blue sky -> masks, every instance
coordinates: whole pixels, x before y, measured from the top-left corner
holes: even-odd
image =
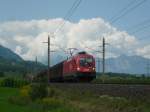
[[[0,33],[0,41],[3,41],[3,43],[7,43],[8,41],[10,44],[9,36],[11,36],[14,40],[10,42],[14,45],[5,44],[9,46],[8,47],[17,52],[24,52],[22,53],[26,52],[20,49],[30,49],[31,45],[26,46],[28,48],[25,48],[26,44],[22,45],[20,41],[21,39],[25,39],[24,41],[28,42],[29,41],[29,37],[32,41],[32,37],[36,36],[35,42],[38,38],[40,40],[39,35],[45,35],[44,32],[49,30],[53,27],[51,26],[46,26],[46,24],[49,24],[55,22],[59,24],[60,20],[52,21],[54,20],[46,21],[40,21],[42,20],[46,20],[59,18],[63,18],[74,2],[76,0],[0,0]],[[140,23],[146,20],[150,20],[150,0],[145,0],[145,2],[141,5],[135,9],[128,13],[113,24],[110,23],[110,19],[114,16],[131,2],[134,1],[139,2],[144,0],[82,0],[81,4],[80,5],[73,15],[70,20],[69,29],[67,29],[66,34],[64,32],[63,34],[67,35],[66,37],[68,40],[68,34],[69,34],[76,31],[73,26],[73,23],[76,23],[76,25],[78,25],[77,29],[81,29],[80,30],[86,32],[85,36],[88,36],[92,34],[94,28],[97,30],[97,28],[100,25],[108,30],[110,30],[108,24],[107,26],[107,22],[109,22],[112,28],[111,29],[114,33],[110,40],[116,41],[115,40],[115,36],[118,36],[118,39],[122,39],[118,45],[117,49],[120,48],[119,44],[122,44],[125,35],[128,39],[124,39],[132,45],[133,38],[129,37],[134,35],[134,36],[142,42],[138,47],[139,47],[138,51],[139,53],[143,53],[143,57],[148,51],[150,47],[149,44],[149,40],[150,32],[149,34],[150,27],[144,29],[144,30],[133,33],[133,32],[136,27],[130,28],[135,25]],[[89,24],[90,27],[93,27],[93,29],[88,30],[85,23]],[[72,39],[77,34],[74,34],[71,38],[70,36],[70,41],[72,41]],[[100,19],[94,19],[94,20],[91,18],[101,18],[106,22],[104,22]],[[118,30],[117,34],[116,32],[113,28],[113,27],[118,29]],[[126,31],[131,35],[127,35],[126,33],[120,31]],[[13,23],[3,24],[4,23],[8,23],[6,22],[11,21]],[[84,25],[85,26],[81,28],[81,26],[83,26],[77,23],[80,23]],[[27,21],[27,23],[25,24],[22,22],[21,21]],[[31,35],[32,29],[34,34],[35,35]],[[19,21],[18,23],[13,22],[14,20],[15,21]],[[139,49],[142,45],[143,49]],[[96,27],[95,23],[99,24]],[[150,52],[147,56],[147,57],[150,56]],[[9,27],[15,27],[14,29],[12,28],[12,29]],[[44,25],[47,28],[43,28]],[[73,30],[71,33],[70,30],[71,29]],[[35,20],[36,21],[31,21],[31,20]],[[80,21],[80,20],[84,20],[85,21]],[[30,24],[29,26],[25,25]],[[85,31],[82,28],[86,29]],[[143,45],[147,45],[148,46],[143,46]],[[150,22],[146,24],[150,24]],[[133,51],[136,52],[137,50]],[[95,25],[94,27],[92,25]],[[135,40],[134,43],[136,43]],[[16,24],[18,25],[13,25]],[[23,34],[25,35],[20,35]],[[79,37],[81,36],[80,34]],[[76,41],[78,40],[73,40]]]
[[[69,9],[75,0],[0,0],[0,21],[20,20],[25,20],[40,19],[59,18],[57,17],[63,18],[66,13]],[[81,19],[88,19],[97,17],[101,17],[107,21],[109,22],[110,18],[111,18],[119,12],[123,7],[127,6],[127,4],[134,0],[82,0],[82,2],[79,7],[74,14],[71,19],[71,21],[77,21]],[[115,23],[113,25],[122,30],[129,30],[127,29],[145,20],[150,19],[150,12],[149,14],[150,6],[150,0],[147,0],[146,2],[134,10],[123,17]],[[146,35],[139,33],[136,35],[140,38],[144,37],[149,34],[149,29],[144,32],[145,34]],[[141,0],[137,0],[138,2]]]
[[[17,20],[22,20],[41,19],[46,19],[51,18],[64,17],[64,16],[75,0],[0,0],[0,21]],[[87,19],[97,17],[101,17],[108,21],[109,21],[111,17],[112,17],[130,2],[134,0],[82,0],[82,2],[77,10],[71,19],[73,21],[77,21],[84,18],[85,19]],[[149,9],[150,11],[150,0],[147,0],[147,1],[136,9],[129,13],[114,24],[116,26],[123,29],[129,26],[131,26],[138,23],[150,18]],[[136,0],[139,1],[141,0]]]

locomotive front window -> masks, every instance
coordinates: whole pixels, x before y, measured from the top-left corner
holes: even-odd
[[[91,65],[93,61],[93,59],[91,58],[80,58],[80,66],[91,66]]]
[[[86,62],[91,63],[93,62],[93,59],[91,58],[86,58]]]

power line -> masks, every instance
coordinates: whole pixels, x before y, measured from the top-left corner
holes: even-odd
[[[72,6],[67,13],[64,18],[65,20],[69,20],[70,18],[73,14],[80,4],[82,0],[75,0],[75,1]],[[66,23],[66,21],[63,21],[54,32],[54,35],[63,28]],[[58,47],[66,53],[66,52],[62,47],[58,46]]]
[[[70,54],[71,57],[76,49],[77,50],[79,49],[75,48],[68,48],[68,50]]]
[[[133,0],[126,5],[128,6],[126,6],[122,9],[115,15],[109,20],[112,21],[117,17],[123,12],[135,3],[137,0]]]
[[[138,32],[140,32],[145,29],[149,27],[150,27],[150,23],[149,25],[147,25],[136,30],[131,33],[134,34]]]
[[[76,0],[73,4],[72,6],[67,13],[64,18],[65,20],[69,20],[71,16],[72,16],[75,11],[79,6],[82,0]],[[54,34],[61,30],[66,23],[66,21],[63,21],[58,27],[55,31]]]
[[[150,27],[150,19],[148,19],[146,20],[131,27],[126,30],[128,31],[132,34],[137,34],[135,33],[143,32],[146,28]],[[143,38],[148,37],[150,36],[148,35],[147,35],[139,39],[138,37],[138,40],[143,40]]]
[[[50,44],[57,47],[63,51],[63,52],[67,52],[63,47],[57,44]]]
[[[59,45],[57,44],[54,45],[57,47],[58,47],[58,49],[62,51],[66,54],[70,54],[68,55],[73,56],[74,52],[75,51],[79,49],[75,48],[69,48],[65,49]]]
[[[117,17],[110,22],[113,23],[114,23],[122,17],[124,16],[135,9],[141,5],[146,1],[148,0],[142,0],[142,1],[138,3],[132,7],[126,10],[124,13],[120,14],[121,15]]]
[[[71,8],[68,12],[68,14],[66,14],[65,18],[63,18],[68,20],[73,14],[80,4],[82,0],[77,0],[79,1],[75,1],[75,2]]]
[[[94,52],[101,52],[98,50],[96,50],[92,48],[86,46],[83,48],[86,48]]]
[[[143,26],[148,24],[149,22],[150,24],[150,19],[146,19],[148,20],[142,21],[142,22],[130,27],[129,29],[128,27],[129,32],[131,30],[134,30],[140,27],[144,27]]]

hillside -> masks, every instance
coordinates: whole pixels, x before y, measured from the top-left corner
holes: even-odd
[[[109,72],[125,73],[138,74],[146,74],[146,67],[148,62],[150,62],[150,59],[147,59],[143,57],[139,56],[130,56],[122,55],[116,58],[111,58],[106,60],[106,71]]]
[[[0,71],[3,72],[22,72],[20,73],[33,72],[35,70],[41,70],[45,68],[45,65],[41,64],[42,63],[38,63],[36,64],[35,62],[31,61],[24,61],[20,56],[16,54],[12,51],[9,49],[2,46],[0,46]]]
[[[139,56],[133,56],[121,55],[121,56],[114,58],[112,58],[106,59],[106,72],[121,73],[141,74],[146,74],[146,66],[149,61],[150,63],[150,59],[147,59],[143,57]],[[11,50],[0,45],[0,71],[13,71],[26,72],[24,71],[33,72],[35,70],[40,71],[40,70],[45,68],[45,65],[44,65],[40,63],[39,62],[36,66],[36,63],[32,61],[24,61],[20,56],[16,54],[12,51]],[[60,56],[58,55],[51,61],[52,65],[57,63],[61,61],[66,58],[64,56]],[[98,72],[98,64],[96,64],[97,70]],[[100,71],[102,71],[102,66],[100,66]],[[102,63],[102,60],[101,61]]]
[[[9,49],[4,47],[0,45],[0,57],[4,58],[4,59],[18,61],[23,61],[23,59],[18,55]]]

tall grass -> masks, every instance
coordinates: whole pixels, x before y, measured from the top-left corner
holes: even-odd
[[[128,76],[128,77],[114,76],[102,75],[98,77],[94,80],[93,79],[93,83],[97,83],[108,84],[150,84],[150,77],[139,77],[133,76],[135,77],[131,76],[133,77]]]
[[[9,77],[7,77],[0,80],[0,86],[3,87],[8,87],[19,88],[25,85],[29,84],[30,83],[26,80],[21,79],[17,79]]]

